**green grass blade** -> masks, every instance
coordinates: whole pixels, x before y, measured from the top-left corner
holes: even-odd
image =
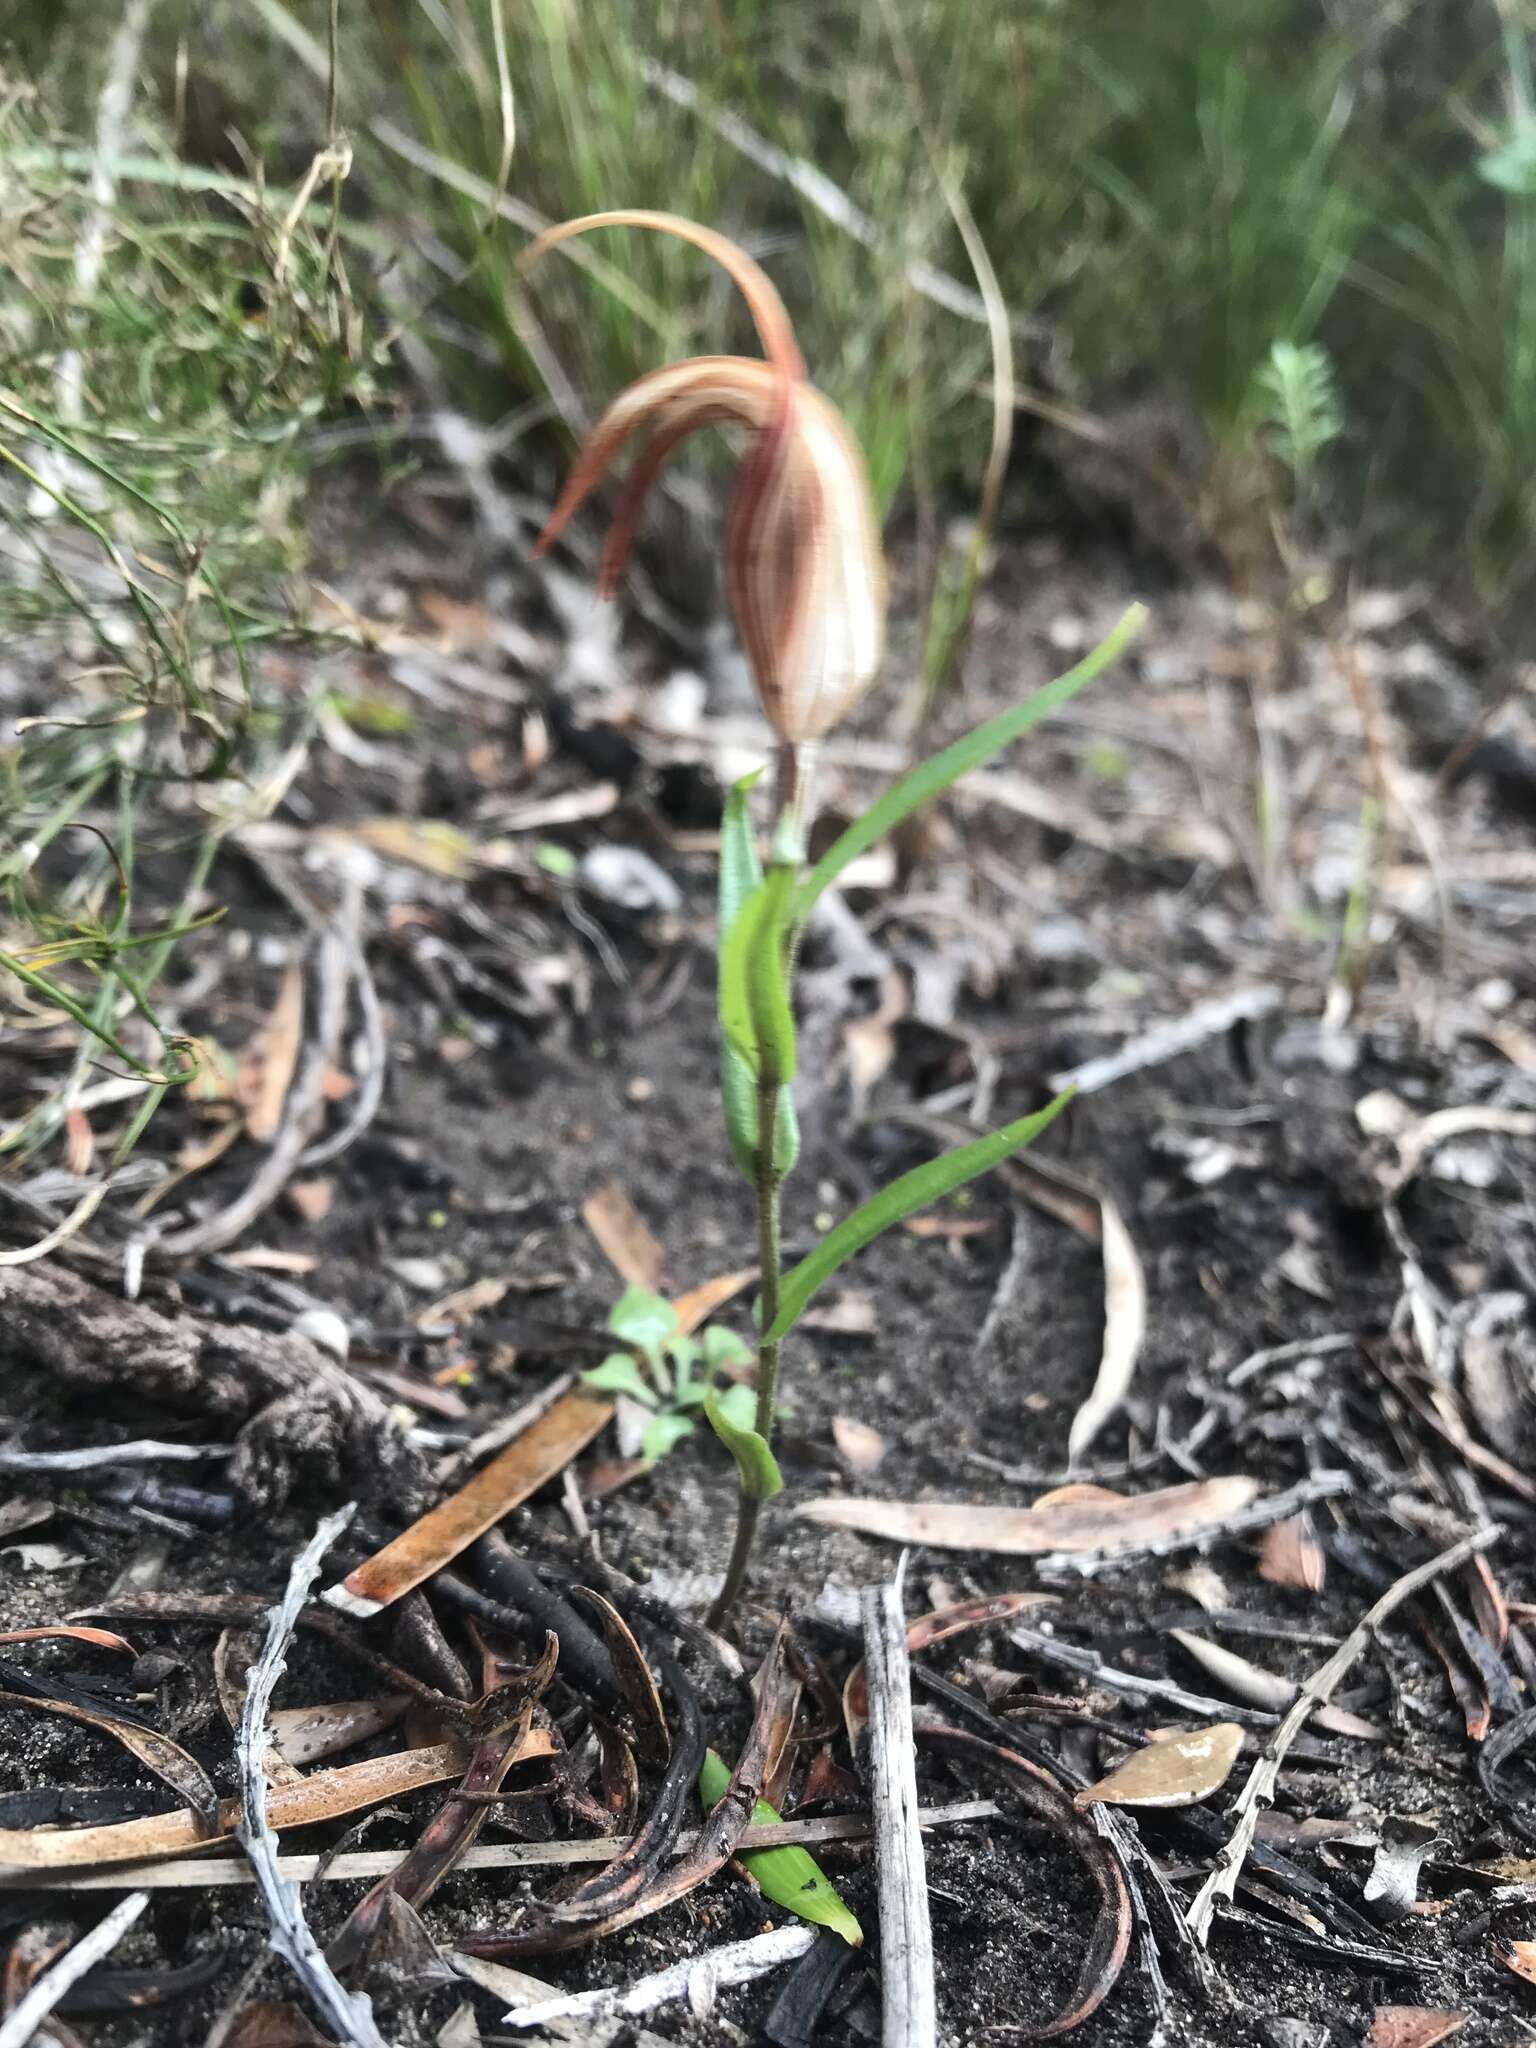
[[[882,1190],[832,1230],[819,1246],[787,1274],[781,1285],[779,1314],[764,1335],[765,1342],[778,1341],[793,1327],[813,1294],[839,1267],[879,1235],[909,1215],[987,1171],[1034,1140],[1072,1099],[1070,1089],[1038,1112],[910,1171]]]
[[[841,835],[823,855],[797,890],[794,901],[794,922],[801,923],[818,898],[843,870],[911,814],[1061,707],[1116,660],[1140,630],[1148,614],[1145,605],[1132,604],[1111,632],[1081,662],[1021,703],[1010,707],[905,774]]]
[[[796,1844],[775,1848],[743,1851],[737,1859],[768,1898],[804,1921],[836,1931],[851,1946],[862,1946],[863,1934],[860,1923],[806,1849]],[[708,1749],[698,1777],[698,1794],[706,1810],[717,1804],[729,1785],[730,1771],[717,1752]],[[777,1823],[781,1817],[772,1804],[758,1799],[751,1817],[754,1826]]]

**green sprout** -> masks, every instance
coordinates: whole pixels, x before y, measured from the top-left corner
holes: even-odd
[[[597,1367],[583,1374],[584,1383],[602,1392],[627,1395],[653,1413],[642,1438],[641,1455],[653,1465],[695,1431],[695,1412],[703,1410],[728,1446],[730,1430],[750,1429],[756,1407],[752,1389],[735,1383],[717,1392],[716,1375],[751,1363],[752,1352],[739,1335],[713,1324],[698,1338],[681,1330],[675,1309],[667,1300],[632,1284],[610,1312],[607,1327],[627,1348],[614,1351]]]

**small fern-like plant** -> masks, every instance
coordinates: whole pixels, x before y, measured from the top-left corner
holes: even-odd
[[[1297,508],[1306,510],[1316,504],[1322,454],[1344,431],[1344,415],[1331,358],[1322,344],[1276,340],[1255,381],[1261,415],[1258,429],[1271,455],[1289,475]]]

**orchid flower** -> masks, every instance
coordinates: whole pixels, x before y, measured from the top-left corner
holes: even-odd
[[[674,451],[693,432],[710,425],[744,427],[752,437],[739,466],[726,528],[725,567],[727,594],[766,716],[789,747],[816,740],[843,717],[874,678],[883,647],[885,577],[873,500],[862,455],[840,414],[809,381],[786,309],[772,283],[756,263],[727,238],[679,216],[626,209],[577,218],[546,231],[524,253],[524,272],[559,242],[596,227],[637,226],[668,232],[705,250],[728,272],[748,303],[765,357],[700,356],[653,371],[619,394],[590,433],[535,550],[546,551],[631,441],[640,445],[620,494],[598,574],[599,594],[612,595],[629,556],[648,492]]]

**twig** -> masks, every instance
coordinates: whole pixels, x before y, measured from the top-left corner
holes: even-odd
[[[1117,1050],[1050,1077],[1048,1086],[1057,1093],[1071,1086],[1080,1095],[1091,1094],[1129,1075],[1169,1061],[1240,1023],[1255,1021],[1275,1012],[1283,1000],[1283,992],[1277,984],[1263,984],[1200,1004],[1178,1019],[1155,1026]]]
[[[243,1813],[237,1836],[247,1855],[269,1919],[271,1947],[288,1962],[330,2028],[348,2048],[385,2048],[367,1997],[351,1993],[339,1982],[317,1945],[305,1919],[298,1886],[283,1877],[278,1866],[277,1839],[266,1818],[267,1779],[262,1765],[269,1739],[267,1716],[275,1684],[285,1668],[288,1646],[326,1552],[356,1512],[351,1503],[321,1523],[309,1544],[293,1563],[283,1600],[273,1611],[263,1652],[251,1671],[236,1744]]]
[[[696,2018],[707,2018],[719,1990],[750,1982],[803,1955],[816,1939],[816,1930],[802,1923],[764,1933],[680,1962],[627,1985],[595,1989],[514,2007],[503,2016],[506,2023],[516,2027],[546,2027],[556,2021],[620,2018],[647,2014],[667,2002],[686,1997]]]
[[[233,1859],[183,1858],[124,1869],[26,1869],[0,1876],[0,1893],[13,1889],[75,1891],[120,1889],[128,1884],[147,1889],[246,1887],[255,1881],[247,1863]],[[522,1871],[609,1863],[624,1846],[624,1839],[604,1836],[565,1841],[501,1843],[470,1848],[455,1866],[458,1871]],[[872,1826],[865,1816],[853,1814],[753,1825],[743,1832],[737,1850],[868,1841]],[[369,1880],[390,1874],[402,1864],[408,1850],[350,1851],[327,1859],[319,1855],[280,1855],[276,1865],[284,1880],[326,1882]],[[918,1825],[927,1828],[998,1818],[1000,1810],[994,1800],[978,1798],[918,1809]],[[698,1841],[695,1832],[680,1834],[668,1853],[675,1858],[687,1855]]]
[[[1192,1692],[1175,1682],[1125,1671],[1104,1662],[1097,1651],[1073,1645],[1019,1623],[1009,1629],[1009,1641],[1040,1661],[1077,1674],[1094,1684],[1132,1699],[1158,1699],[1183,1712],[1218,1720],[1235,1720],[1254,1727],[1275,1727],[1277,1714]]]
[[[297,1163],[306,1170],[333,1160],[350,1148],[372,1123],[383,1098],[387,1069],[387,1038],[383,1013],[358,928],[361,913],[355,913],[348,934],[351,970],[362,1028],[366,1064],[359,1082],[356,1100],[344,1121],[334,1132],[309,1146]]]
[[[1294,1340],[1254,1352],[1231,1368],[1225,1377],[1228,1387],[1237,1387],[1260,1375],[1273,1365],[1310,1356],[1324,1356],[1357,1346],[1359,1339],[1350,1333],[1332,1333],[1320,1337]]]
[[[875,1832],[881,1950],[883,2048],[935,2048],[937,2033],[934,1963],[925,1864],[918,1819],[913,1721],[905,1621],[896,1585],[865,1589],[861,1597],[869,1719],[872,1803]]]
[[[72,1472],[156,1462],[187,1462],[226,1459],[232,1454],[230,1445],[198,1445],[142,1440],[135,1440],[119,1444],[50,1452],[27,1452],[8,1447],[0,1449],[0,1471],[29,1473]]]
[[[1194,1939],[1204,1945],[1218,1896],[1232,1903],[1236,1885],[1253,1842],[1261,1809],[1270,1806],[1285,1756],[1313,1711],[1327,1702],[1369,1644],[1374,1629],[1406,1599],[1446,1572],[1453,1571],[1496,1540],[1501,1532],[1497,1524],[1488,1524],[1442,1553],[1407,1572],[1388,1587],[1332,1655],[1306,1682],[1253,1768],[1232,1809],[1234,1828],[1210,1875],[1190,1907],[1186,1923]]]
[[[106,1956],[149,1904],[148,1893],[141,1890],[128,1895],[31,1987],[0,2026],[0,2048],[27,2048],[51,2013],[77,1981]]]

